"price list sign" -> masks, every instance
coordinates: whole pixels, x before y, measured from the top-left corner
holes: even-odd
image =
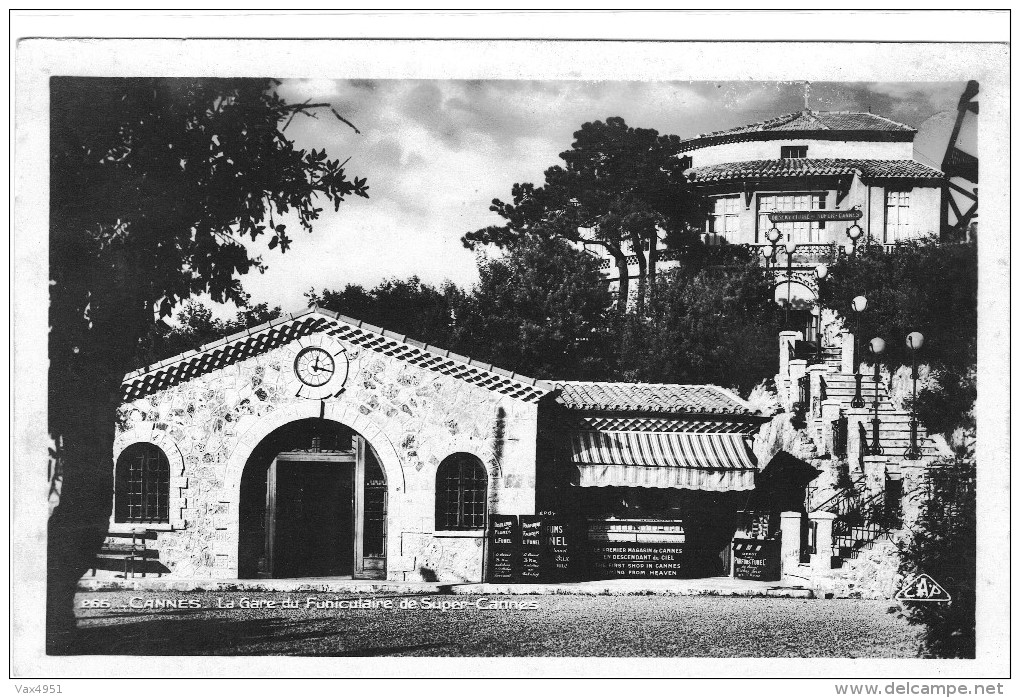
[[[543,562],[544,554],[541,534],[543,517],[534,515],[520,515],[519,519],[520,523],[520,581],[526,583],[533,583],[541,581],[543,577]]]
[[[489,580],[493,582],[511,583],[516,581],[515,573],[519,565],[518,561],[520,549],[520,532],[517,515],[491,515],[490,519],[491,525],[491,564]]]

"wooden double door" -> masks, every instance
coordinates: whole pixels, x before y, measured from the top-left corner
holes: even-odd
[[[352,451],[316,453],[298,451],[279,453],[268,468],[266,491],[265,561],[269,576],[276,578],[319,577],[385,578],[386,500],[385,480],[375,454],[362,438],[356,437]]]

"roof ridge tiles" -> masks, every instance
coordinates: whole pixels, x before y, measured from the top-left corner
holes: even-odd
[[[479,370],[516,382],[534,390],[549,392],[554,390],[553,384],[497,367],[488,363],[410,338],[405,335],[314,305],[298,313],[289,313],[261,324],[205,344],[199,347],[139,368],[126,374],[123,381],[125,385],[143,377],[187,360],[249,338],[277,327],[315,315],[356,327],[363,331],[406,344],[444,359],[453,360],[475,370],[467,372],[476,375]]]

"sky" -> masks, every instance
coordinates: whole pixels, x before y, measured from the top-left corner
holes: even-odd
[[[297,116],[285,131],[299,147],[325,149],[331,158],[347,159],[348,176],[367,177],[370,199],[350,198],[336,212],[328,205],[311,233],[295,232],[292,248],[282,255],[276,250],[262,252],[268,271],[248,274],[242,281],[252,300],[295,313],[308,305],[304,294],[311,289],[341,289],[351,282],[370,287],[387,278],[407,278],[414,275],[433,285],[449,280],[467,288],[477,281],[475,253],[465,249],[459,240],[464,233],[503,221],[488,209],[494,198],[509,200],[514,182],[542,183],[544,169],[561,162],[558,154],[570,148],[573,133],[585,122],[620,116],[630,125],[686,137],[760,121],[805,108],[805,85],[801,82],[668,82],[352,80],[284,80],[277,92],[290,102],[328,102],[360,132],[321,110],[317,118]],[[935,167],[940,165],[964,82],[924,83],[813,83],[807,91],[810,109],[870,111],[917,128],[915,159]]]

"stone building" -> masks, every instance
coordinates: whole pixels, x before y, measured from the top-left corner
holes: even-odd
[[[126,375],[114,456],[115,486],[111,536],[145,532],[150,555],[147,569],[180,578],[344,577],[399,580],[479,581],[487,575],[487,520],[494,515],[527,515],[546,510],[611,521],[630,518],[685,519],[720,524],[716,534],[702,536],[707,556],[723,555],[733,514],[755,482],[757,462],[750,448],[753,434],[764,420],[737,396],[716,387],[543,382],[495,367],[314,306]]]

